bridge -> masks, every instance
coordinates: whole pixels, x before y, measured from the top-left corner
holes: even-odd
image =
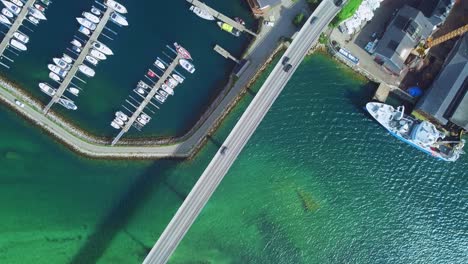
[[[266,114],[314,43],[318,40],[321,33],[341,9],[330,0],[324,0],[309,18],[292,42],[283,56],[289,57],[289,62],[293,67],[286,73],[281,59],[275,67],[249,106],[224,142],[222,147],[223,151],[218,151],[166,228],[163,232],[154,246],[143,262],[143,264],[162,264],[167,262],[174,251],[221,181]]]

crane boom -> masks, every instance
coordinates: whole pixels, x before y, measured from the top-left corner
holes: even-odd
[[[465,25],[450,32],[437,38],[433,39],[428,39],[426,44],[426,48],[430,48],[434,46],[438,45],[446,41],[461,35],[468,31],[468,24]]]

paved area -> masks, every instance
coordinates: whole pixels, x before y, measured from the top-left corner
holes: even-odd
[[[8,46],[10,42],[10,40],[13,36],[13,33],[17,31],[22,24],[24,20],[29,12],[29,8],[34,4],[35,0],[28,0],[24,5],[21,10],[16,19],[11,26],[0,44],[0,54],[4,54],[3,53]]]
[[[281,60],[275,67],[251,103],[225,141],[221,150],[217,153],[191,191],[144,261],[143,264],[161,264],[166,263],[171,255],[207,202],[258,126],[296,69],[312,46],[318,39],[321,33],[331,21],[340,9],[335,6],[330,0],[324,0],[305,24],[291,44],[284,55],[290,58],[289,62],[293,65],[289,72],[285,72]],[[318,17],[312,25],[311,17]]]

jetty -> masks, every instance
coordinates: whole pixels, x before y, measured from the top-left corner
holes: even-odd
[[[221,21],[226,23],[232,26],[238,30],[242,32],[245,32],[255,37],[257,37],[256,33],[248,29],[243,25],[240,23],[221,13],[210,7],[204,3],[198,0],[187,0],[189,3],[209,13],[213,16]]]
[[[157,91],[165,81],[171,74],[175,69],[179,62],[182,57],[181,55],[177,53],[176,58],[172,61],[163,74],[156,83],[152,87],[150,92],[146,95],[144,99],[136,109],[125,125],[121,130],[118,135],[114,138],[111,144],[113,147],[120,139],[132,126],[135,121],[140,115],[148,104],[149,104],[156,94]]]
[[[35,0],[28,0],[24,5],[21,10],[16,19],[10,27],[8,31],[0,44],[0,55],[1,57],[5,57],[3,54],[6,49],[9,45],[10,41],[13,36],[13,32],[14,34],[19,28],[22,24],[29,12],[29,8],[32,7],[35,2]],[[7,67],[5,68],[9,68],[10,67],[0,62],[1,65]],[[13,61],[7,57],[6,58],[11,61]]]
[[[71,68],[67,74],[49,103],[44,107],[43,112],[45,115],[49,111],[52,106],[60,99],[64,92],[69,86],[71,82],[75,76],[78,70],[80,65],[84,63],[85,58],[88,54],[93,42],[97,41],[97,40],[104,28],[109,19],[111,14],[114,10],[112,8],[108,7],[105,11],[95,30],[94,30],[89,39],[84,46],[81,51],[78,57],[74,62]]]
[[[219,45],[215,45],[214,50],[222,56],[227,59],[230,59],[236,62],[237,63],[239,63],[239,60]]]

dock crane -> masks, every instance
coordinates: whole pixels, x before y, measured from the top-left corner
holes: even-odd
[[[424,45],[420,45],[417,49],[417,51],[420,55],[424,56],[427,52],[427,50],[446,41],[447,41],[463,34],[468,31],[468,24],[465,25],[454,30],[448,33],[434,39],[430,37],[429,37]]]

